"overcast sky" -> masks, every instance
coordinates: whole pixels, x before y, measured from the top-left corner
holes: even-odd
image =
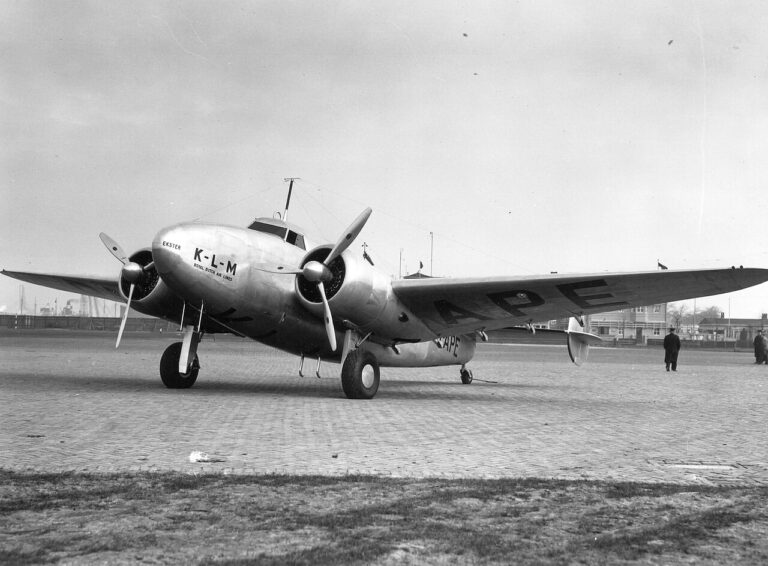
[[[119,265],[97,238],[103,230],[131,251],[148,246],[159,228],[192,218],[241,226],[284,207],[288,176],[298,176],[288,220],[304,226],[319,241],[333,241],[365,206],[375,211],[361,236],[378,266],[397,276],[401,248],[404,270],[415,271],[422,260],[429,274],[455,276],[653,270],[658,260],[672,268],[743,266],[768,267],[768,4],[759,1],[559,2],[413,2],[204,2],[0,1],[0,267],[9,270],[118,275]],[[757,317],[768,310],[768,284],[752,290],[698,302],[701,307],[717,304],[735,317]],[[19,281],[1,277],[0,306],[14,313],[18,307]],[[27,301],[64,303],[70,295],[26,284]]]

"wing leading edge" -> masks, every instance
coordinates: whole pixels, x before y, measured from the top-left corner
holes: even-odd
[[[555,319],[733,292],[768,281],[768,269],[749,268],[725,269],[652,271],[648,272],[537,276],[516,278],[497,277],[491,278],[446,278],[399,280],[393,282],[393,290],[399,299],[434,332],[440,335],[465,333],[483,329],[490,330],[530,322],[542,322]]]
[[[118,283],[116,279],[90,276],[77,276],[58,274],[49,274],[25,272],[2,270],[1,274],[23,281],[72,293],[92,296],[119,302],[125,302],[118,290]]]

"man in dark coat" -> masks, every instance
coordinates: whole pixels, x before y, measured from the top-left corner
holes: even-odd
[[[675,329],[670,327],[669,333],[665,338],[663,343],[665,351],[665,357],[666,371],[670,371],[670,365],[672,370],[676,372],[678,356],[681,345],[679,337],[675,333]]]
[[[768,349],[768,341],[764,335],[762,330],[758,330],[757,334],[754,340],[754,349],[756,364],[768,363],[768,360],[766,360],[766,349]]]

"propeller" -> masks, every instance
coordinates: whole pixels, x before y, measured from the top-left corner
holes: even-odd
[[[332,351],[336,351],[337,345],[331,310],[327,299],[323,282],[319,280],[318,287],[322,300],[324,308],[324,322],[330,346]]]
[[[341,236],[329,255],[324,262],[326,266],[328,265],[349,247],[354,240],[359,234],[373,211],[370,207],[364,210],[352,223],[348,228],[345,234]]]
[[[251,266],[257,269],[272,273],[301,275],[308,281],[316,283],[323,304],[324,314],[324,322],[330,346],[334,352],[337,348],[337,344],[331,310],[327,297],[324,283],[333,280],[333,274],[329,268],[330,264],[344,252],[352,243],[362,230],[373,211],[370,207],[364,210],[350,225],[338,240],[323,262],[313,260],[306,263],[302,268],[296,269],[279,266],[275,267],[264,264]]]
[[[113,256],[119,260],[123,265],[121,272],[121,276],[130,282],[127,305],[120,327],[116,343],[118,349],[126,323],[135,287],[143,278],[146,272],[152,269],[154,262],[151,262],[147,265],[143,267],[138,263],[130,261],[127,255],[119,244],[106,234],[102,232],[99,236],[101,240]]]
[[[128,313],[130,306],[131,301],[135,286],[135,284],[131,283],[129,291],[128,300],[128,307],[126,308],[124,316],[121,322],[117,339],[116,344],[116,349],[118,348],[122,337],[127,319]]]
[[[329,268],[330,264],[348,248],[361,231],[372,213],[372,209],[368,207],[352,222],[345,232],[338,240],[327,257],[323,262],[310,261],[302,269],[303,276],[310,281],[317,282],[318,289],[323,303],[324,311],[324,320],[326,331],[332,351],[336,351],[337,345],[331,310],[325,291],[324,281],[333,280],[333,274]]]

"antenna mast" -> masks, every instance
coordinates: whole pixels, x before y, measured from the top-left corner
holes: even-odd
[[[430,249],[430,276],[433,276],[433,264],[434,242],[434,236],[433,232],[430,232],[430,242],[431,240]]]
[[[289,188],[286,202],[285,209],[283,216],[283,221],[287,220],[287,214],[290,202],[294,181],[300,179],[300,178],[295,177],[289,178],[284,178],[284,181],[289,181]]]

